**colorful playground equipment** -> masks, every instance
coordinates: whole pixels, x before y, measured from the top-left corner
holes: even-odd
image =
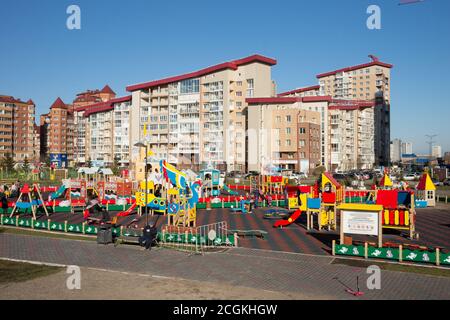
[[[416,191],[417,198],[416,203],[416,207],[433,207],[436,205],[436,201],[435,196],[436,188],[429,175],[427,172],[424,172],[421,177],[417,186]]]
[[[236,191],[231,190],[224,182],[224,180],[220,175],[220,171],[212,168],[208,168],[208,169],[200,171],[199,176],[202,181],[202,195],[207,196],[211,196],[215,197],[220,196],[222,190],[226,192],[231,195],[239,195]]]
[[[32,214],[34,219],[36,219],[36,214],[39,208],[43,208],[46,215],[49,216],[49,214],[41,193],[40,188],[38,184],[34,183],[31,187],[27,184],[26,184],[21,188],[19,196],[17,201],[16,201],[10,216],[11,219],[15,213],[20,209],[24,210],[31,209]],[[24,201],[23,196],[28,198],[29,201]]]
[[[260,175],[258,176],[250,176],[250,192],[252,193],[259,190],[263,193],[274,194],[282,194],[284,187],[288,184],[288,179],[282,176],[278,175]]]

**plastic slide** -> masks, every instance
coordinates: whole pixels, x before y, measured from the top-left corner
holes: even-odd
[[[55,199],[59,198],[65,191],[66,190],[66,186],[64,184],[62,185],[61,185],[57,191],[51,194],[51,198],[52,200]]]
[[[231,189],[225,184],[223,186],[223,190],[231,195],[238,195],[238,192],[234,191]]]
[[[280,220],[274,223],[273,227],[276,228],[287,226],[293,223],[294,222],[301,216],[302,212],[299,208],[298,210],[293,213],[287,220]]]
[[[166,179],[166,181],[170,181],[173,185],[184,190],[186,189],[187,185],[187,179],[186,175],[182,172],[178,170],[172,165],[163,160],[160,161],[160,166]]]
[[[117,213],[117,217],[125,217],[131,214],[136,207],[136,203],[132,204],[130,208],[125,211],[121,212],[118,215]]]

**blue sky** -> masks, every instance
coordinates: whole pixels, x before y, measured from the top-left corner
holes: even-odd
[[[10,1],[0,0],[0,38],[2,43],[0,53],[0,94],[7,94],[23,99],[32,98],[37,105],[39,113],[45,113],[58,95],[66,102],[72,101],[76,93],[86,89],[100,88],[107,83],[120,95],[124,95],[126,85],[196,70],[203,67],[257,53],[276,58],[278,62],[272,74],[280,92],[298,87],[317,84],[316,74],[338,68],[370,61],[367,54],[374,54],[384,61],[394,64],[391,77],[392,137],[414,142],[414,152],[428,152],[425,134],[438,134],[436,139],[445,151],[450,151],[450,109],[448,96],[450,85],[450,0],[426,0],[422,3],[398,6],[399,0],[342,0],[308,1],[304,0],[278,1],[229,0],[225,1],[201,0],[182,1],[116,0],[18,0]],[[72,3],[81,7],[82,30],[69,31],[66,27],[66,9]],[[366,28],[367,8],[371,4],[380,5],[382,15],[382,30],[370,30]]]

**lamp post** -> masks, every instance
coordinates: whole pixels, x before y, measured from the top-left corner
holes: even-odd
[[[148,198],[148,175],[147,171],[148,163],[148,146],[142,142],[139,142],[134,145],[134,146],[142,148],[145,148],[145,166],[144,170],[145,176],[145,209],[146,221],[146,225],[148,225],[148,202],[147,204]]]

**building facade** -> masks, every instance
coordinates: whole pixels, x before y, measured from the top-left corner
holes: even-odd
[[[0,157],[4,157],[7,153],[13,157],[14,161],[22,163],[26,159],[31,162],[39,159],[36,153],[37,148],[35,138],[35,104],[31,99],[26,102],[11,96],[0,95]]]
[[[95,165],[102,166],[111,166],[116,159],[122,165],[128,165],[130,157],[129,117],[131,104],[131,95],[125,97],[117,98],[104,102],[90,106],[84,112],[85,128],[85,151],[88,161]]]
[[[393,139],[395,140],[391,141],[390,152],[390,159],[391,163],[397,163],[401,161],[402,155],[402,141],[399,139]]]
[[[248,150],[248,169],[264,173],[274,166],[308,173],[312,169],[321,164],[321,113],[316,110],[317,104],[322,103],[322,107],[326,107],[326,102],[314,101],[308,102],[306,98],[296,97],[272,97],[268,98],[248,98],[248,137],[249,141]]]
[[[275,60],[258,55],[254,55],[243,59],[227,62],[194,72],[173,77],[127,87],[132,94],[130,145],[132,146],[139,141],[147,141],[154,155],[152,160],[165,159],[181,168],[190,168],[197,170],[209,163],[222,170],[233,170],[246,171],[247,143],[246,137],[247,107],[246,98],[255,96],[268,97],[275,95],[274,83],[271,79],[271,67],[276,64]],[[141,151],[135,148],[132,154],[132,163],[141,167],[137,171],[141,172],[143,167]]]
[[[74,162],[82,164],[86,163],[88,159],[86,155],[86,118],[83,113],[92,106],[94,107],[98,104],[114,99],[116,96],[115,92],[106,84],[102,90],[89,90],[77,94],[73,102],[74,118]]]

